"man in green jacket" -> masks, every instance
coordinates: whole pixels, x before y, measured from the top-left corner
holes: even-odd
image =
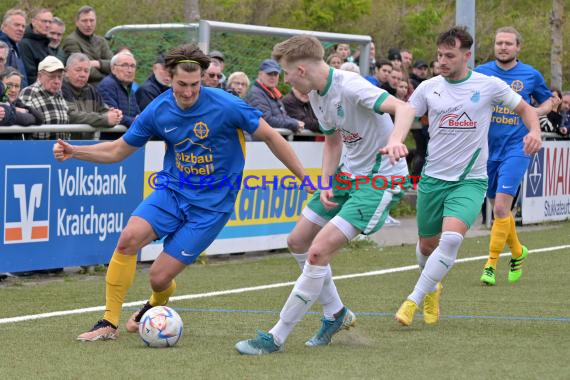
[[[78,11],[76,17],[76,30],[69,35],[63,42],[63,50],[68,58],[73,53],[80,52],[86,54],[90,59],[90,70],[89,83],[96,85],[107,75],[111,72],[110,61],[113,55],[106,40],[102,37],[94,34],[96,27],[96,14],[94,9],[89,6],[83,6]]]

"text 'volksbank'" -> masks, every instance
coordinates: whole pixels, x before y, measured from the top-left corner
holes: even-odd
[[[109,233],[121,233],[126,219],[123,212],[98,212],[94,204],[79,207],[72,211],[67,208],[61,208],[57,210],[57,236],[64,236],[93,235],[98,235],[99,241],[104,241]],[[65,197],[115,196],[127,194],[125,182],[127,178],[121,165],[117,174],[100,174],[97,166],[90,172],[85,167],[78,167],[74,170],[64,169],[58,169],[59,196]]]

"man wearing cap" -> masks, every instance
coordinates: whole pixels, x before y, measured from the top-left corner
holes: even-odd
[[[170,88],[171,78],[164,65],[164,57],[162,54],[157,57],[152,67],[153,72],[143,84],[139,88],[136,92],[135,95],[137,102],[141,111],[142,112],[151,101]]]
[[[224,73],[223,73],[225,66],[225,58],[223,53],[219,51],[215,50],[214,50],[210,52],[209,56],[212,60],[213,61],[218,63],[220,67],[221,79],[219,80],[220,86],[221,88],[226,89],[226,79],[227,79]]]
[[[410,75],[410,80],[415,88],[417,88],[421,82],[427,79],[428,73],[428,65],[426,61],[419,59],[421,60],[416,60],[413,66],[412,71]]]
[[[390,60],[393,68],[401,69],[402,67],[402,57],[399,50],[395,48],[391,48],[388,53],[388,60]]]
[[[267,59],[262,62],[259,68],[258,76],[250,92],[247,96],[245,100],[252,106],[263,112],[263,118],[274,128],[280,128],[298,131],[304,129],[304,122],[295,119],[288,116],[281,100],[282,96],[277,87],[281,70],[280,66],[275,60]]]
[[[202,81],[202,85],[206,87],[218,88],[222,88],[220,84],[220,80],[222,79],[221,66],[217,61],[212,60],[207,70],[203,74]]]
[[[59,59],[53,56],[48,56],[38,64],[38,80],[33,84],[23,89],[19,97],[20,100],[27,106],[37,110],[43,114],[45,124],[69,124],[68,107],[61,91],[64,74],[64,65]],[[33,139],[50,139],[52,135],[48,132],[33,133]],[[56,133],[56,138],[69,138],[70,133]]]

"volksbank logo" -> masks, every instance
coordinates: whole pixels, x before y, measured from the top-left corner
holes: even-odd
[[[40,242],[49,240],[50,185],[51,177],[51,167],[47,165],[7,165],[5,169],[4,200],[4,244],[10,244]]]

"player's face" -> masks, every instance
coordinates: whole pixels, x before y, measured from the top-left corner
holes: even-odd
[[[442,76],[451,80],[461,80],[466,73],[468,60],[471,56],[470,50],[460,48],[460,42],[456,38],[454,47],[444,44],[437,47],[438,62],[440,65],[440,70]]]
[[[520,46],[521,45],[517,44],[516,35],[512,33],[498,33],[495,38],[495,43],[494,48],[495,56],[496,60],[502,63],[509,63],[515,60],[517,56],[520,51]]]
[[[177,103],[180,108],[185,109],[190,108],[198,99],[200,91],[201,79],[201,71],[188,72],[177,68],[172,80],[172,89]]]
[[[307,94],[314,89],[308,79],[307,71],[304,65],[299,63],[294,63],[286,62],[282,60],[280,64],[284,73],[284,79],[285,83],[289,84],[303,94]]]

